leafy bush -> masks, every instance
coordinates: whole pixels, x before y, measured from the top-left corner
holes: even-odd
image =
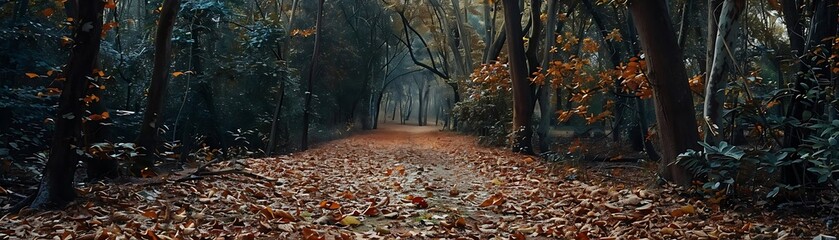
[[[507,94],[498,94],[475,98],[469,98],[456,104],[453,110],[454,115],[458,120],[458,131],[471,134],[477,135],[480,144],[495,146],[501,146],[507,144],[508,137],[511,132],[512,113],[512,102]]]
[[[700,179],[704,179],[703,188],[712,191],[725,190],[725,193],[731,193],[738,187],[748,187],[752,189],[758,185],[772,186],[772,181],[756,181],[757,176],[772,176],[782,167],[795,162],[786,160],[789,153],[787,150],[774,151],[759,149],[745,149],[722,141],[717,146],[702,142],[698,142],[704,150],[696,151],[690,149],[686,152],[679,155],[676,163],[684,166]],[[767,193],[767,197],[774,197],[779,191],[781,187],[791,188],[779,185]]]
[[[807,127],[812,132],[797,149],[797,154],[800,158],[800,161],[807,161],[808,165],[807,171],[814,174],[818,180],[817,183],[822,184],[826,183],[832,185],[834,189],[839,190],[839,182],[837,182],[836,173],[839,173],[839,120],[828,121],[820,121]]]

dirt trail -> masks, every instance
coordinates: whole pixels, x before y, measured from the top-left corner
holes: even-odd
[[[63,211],[30,213],[0,217],[0,238],[47,238],[69,236],[92,236],[154,238],[318,239],[469,238],[473,239],[508,238],[521,239],[587,239],[608,238],[695,239],[716,238],[729,239],[762,236],[770,238],[804,236],[824,228],[817,220],[792,218],[775,220],[769,215],[720,212],[719,206],[681,198],[672,189],[653,190],[621,185],[589,184],[572,180],[576,169],[563,168],[501,149],[478,147],[472,137],[439,131],[436,127],[381,125],[380,129],[361,133],[342,139],[319,144],[311,150],[277,158],[247,159],[219,164],[212,169],[223,174],[203,176],[197,180],[179,181],[184,175],[163,176],[168,180],[156,183],[143,182],[128,184],[97,184],[81,187],[82,198]]]

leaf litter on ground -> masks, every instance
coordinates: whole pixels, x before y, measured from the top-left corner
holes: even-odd
[[[568,176],[581,170],[544,162],[498,149],[478,146],[472,137],[439,131],[433,127],[413,127],[385,125],[381,129],[322,144],[308,151],[273,158],[251,159],[216,164],[215,171],[239,167],[243,170],[184,181],[162,180],[162,185],[139,182],[123,184],[95,183],[79,188],[80,198],[62,211],[28,212],[0,217],[0,238],[117,239],[185,239],[202,238],[265,239],[388,239],[396,238],[539,239],[746,239],[770,239],[814,236],[825,230],[824,224],[818,218],[796,217],[779,218],[771,212],[754,213],[721,209],[704,201],[680,197],[680,189],[670,186],[654,189],[605,181],[585,181],[569,180]]]

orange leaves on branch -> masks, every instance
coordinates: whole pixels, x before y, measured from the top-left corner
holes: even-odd
[[[108,0],[105,5],[104,7],[107,9],[115,9],[117,6],[115,0]]]
[[[506,200],[506,198],[501,192],[494,194],[488,198],[483,201],[479,206],[480,207],[499,206],[503,204]]]
[[[625,64],[617,67],[622,80],[623,91],[633,93],[642,99],[647,99],[652,98],[653,93],[652,88],[644,72],[646,71],[646,60],[637,57],[633,57]]]
[[[108,31],[115,28],[119,26],[119,23],[117,22],[109,22],[102,25],[101,37],[103,37],[104,38],[107,34]]]
[[[296,36],[305,37],[303,38],[308,37],[315,34],[316,33],[316,29],[314,28],[310,28],[308,29],[302,29],[304,30],[298,29],[293,29],[291,32],[291,36],[298,37]]]
[[[83,98],[83,102],[87,105],[89,106],[89,104],[95,102],[99,102],[100,100],[101,99],[97,96],[93,94],[89,94],[91,95],[88,95]]]
[[[696,94],[702,94],[704,91],[704,76],[701,74],[697,74],[689,79],[689,86],[692,92]]]
[[[598,43],[594,40],[592,38],[588,38],[588,37],[583,40],[583,44],[581,50],[585,53],[594,53],[598,52],[600,47]]]
[[[571,111],[564,111],[560,110],[559,112],[558,110],[558,120],[561,122],[565,122],[569,120],[573,115],[573,112]]]
[[[606,36],[606,40],[618,42],[622,42],[623,41],[622,36],[619,29],[615,28]]]
[[[546,75],[542,74],[541,69],[540,67],[539,70],[539,71],[533,73],[531,79],[531,83],[538,86],[542,85],[545,83]]]

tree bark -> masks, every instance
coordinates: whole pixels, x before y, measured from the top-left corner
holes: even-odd
[[[537,132],[538,137],[539,135],[539,146],[541,152],[545,152],[550,151],[551,140],[550,135],[551,122],[555,115],[551,105],[551,95],[553,91],[550,80],[546,77],[544,83],[540,86],[539,97],[539,104],[541,116]],[[555,41],[556,32],[555,31],[557,20],[558,0],[549,0],[547,7],[547,17],[545,42],[542,51],[542,55],[543,59],[541,64],[543,73],[546,71],[552,59],[551,47]],[[562,79],[553,79],[558,81]]]
[[[722,140],[722,103],[724,100],[724,91],[727,85],[725,78],[726,65],[733,50],[733,37],[732,30],[736,29],[740,13],[745,4],[745,0],[725,0],[723,3],[715,38],[715,42],[712,55],[712,61],[711,70],[708,74],[706,85],[703,109],[703,115],[705,134],[705,142],[713,145]]]
[[[457,30],[459,34],[459,39],[464,50],[464,61],[465,72],[467,75],[474,69],[473,66],[472,51],[470,38],[470,34],[466,30],[463,18],[460,13],[459,0],[451,0],[452,5],[456,22]]]
[[[74,175],[79,158],[84,151],[81,145],[82,119],[86,117],[83,110],[85,105],[81,100],[85,95],[88,84],[88,77],[92,77],[100,47],[104,1],[79,1],[78,6],[78,14],[74,23],[74,43],[66,73],[66,78],[59,101],[58,115],[55,121],[56,125],[51,145],[49,157],[45,167],[41,181],[30,208],[37,209],[48,209],[61,208],[74,199],[76,195],[74,184]]]
[[[804,36],[803,27],[801,23],[801,9],[799,8],[801,0],[782,0],[783,18],[786,24],[788,37],[789,35],[790,46],[793,51],[794,56],[799,56],[804,53],[805,41]]]
[[[161,12],[155,39],[155,53],[151,84],[149,90],[148,102],[144,114],[143,121],[140,127],[140,132],[136,141],[139,147],[143,148],[146,155],[139,158],[135,164],[135,168],[152,168],[157,154],[156,150],[159,140],[158,129],[164,121],[161,116],[168,90],[171,63],[172,47],[171,39],[175,21],[180,7],[180,0],[165,0],[163,4]]]
[[[316,21],[316,33],[312,58],[309,66],[308,77],[307,90],[305,93],[305,98],[303,118],[303,130],[301,144],[301,150],[307,150],[309,146],[308,141],[309,123],[312,93],[313,89],[313,83],[315,75],[315,68],[317,64],[320,47],[320,41],[322,37],[323,11],[324,0],[319,0]]]
[[[529,154],[533,153],[531,138],[532,133],[531,124],[531,118],[533,113],[532,102],[532,95],[526,58],[523,39],[522,40],[521,13],[517,0],[503,0],[505,23],[505,28],[507,32],[507,48],[509,56],[509,65],[513,88],[513,103],[514,101],[512,132],[513,132],[512,151]]]
[[[698,137],[697,127],[691,94],[688,84],[688,79],[681,49],[678,44],[665,0],[634,0],[629,3],[629,8],[640,39],[641,44],[646,54],[647,70],[646,74],[653,87],[658,133],[662,149],[662,158],[660,174],[663,178],[681,185],[689,185],[692,178],[690,173],[682,166],[673,163],[678,155],[688,149],[696,149]]]

